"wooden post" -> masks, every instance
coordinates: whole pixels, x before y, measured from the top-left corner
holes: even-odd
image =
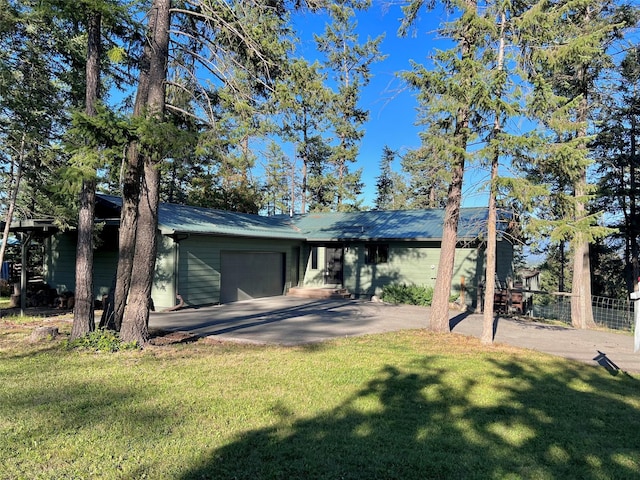
[[[630,294],[630,297],[634,304],[634,318],[635,322],[634,337],[634,352],[638,352],[640,349],[640,291],[635,291]]]
[[[25,316],[26,307],[27,287],[27,255],[29,246],[31,241],[32,235],[31,233],[25,233],[21,235],[21,279],[20,286],[21,284],[20,311],[20,315]]]

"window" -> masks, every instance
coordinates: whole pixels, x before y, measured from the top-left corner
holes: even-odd
[[[316,246],[312,246],[311,249],[311,269],[313,270],[317,270],[318,268],[318,247]]]
[[[389,249],[388,245],[384,244],[371,244],[366,246],[365,255],[365,264],[379,264],[388,262]]]

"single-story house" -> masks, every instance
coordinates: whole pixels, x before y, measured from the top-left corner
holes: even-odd
[[[346,289],[353,297],[364,298],[379,294],[384,286],[390,284],[409,284],[434,286],[438,267],[444,210],[434,209],[398,211],[377,211],[312,214],[270,217],[164,203],[159,208],[158,253],[152,297],[157,310],[174,307],[178,293],[187,306],[226,303],[245,299],[286,294],[292,287],[314,288],[327,286]],[[484,257],[487,208],[463,208],[461,212],[452,289],[453,294],[463,293],[465,304],[476,306],[478,286],[484,279]],[[114,276],[117,261],[118,227],[121,201],[119,197],[99,194],[96,207],[96,219],[100,226],[100,239],[94,258],[94,284],[97,299],[108,292]],[[56,232],[45,240],[45,281],[60,292],[74,290],[74,272],[76,241],[75,231]],[[501,233],[498,243],[497,277],[503,279],[512,275],[513,247]]]

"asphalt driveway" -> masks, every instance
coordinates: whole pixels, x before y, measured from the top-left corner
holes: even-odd
[[[427,328],[429,324],[429,309],[424,307],[391,305],[366,301],[331,299],[310,299],[283,296],[250,300],[215,306],[182,310],[164,313],[151,313],[150,328],[160,330],[185,332],[204,337],[214,337],[223,340],[263,344],[293,345],[320,342],[333,338],[355,336],[401,330]],[[495,322],[495,342],[532,349],[604,367],[615,374],[620,371],[640,373],[640,352],[633,353],[633,336],[629,334],[589,330],[578,330],[568,327],[544,324],[527,320],[508,319],[500,318]],[[451,325],[454,333],[479,337],[482,330],[482,314],[462,314],[451,310]]]
[[[257,299],[195,309],[186,309],[175,312],[161,313],[152,313],[149,327],[163,330],[188,332],[201,336],[213,336],[228,340],[267,344],[293,345],[318,342],[338,337],[354,336],[405,329],[426,328],[428,324],[425,310],[419,307],[395,306],[371,302],[336,299],[310,299],[283,296]],[[413,315],[407,315],[411,309],[415,310]]]

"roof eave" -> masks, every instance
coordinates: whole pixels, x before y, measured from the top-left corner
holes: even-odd
[[[282,235],[262,233],[251,231],[246,232],[248,233],[230,232],[225,232],[205,230],[192,230],[174,229],[160,226],[159,230],[162,235],[170,236],[181,235],[210,235],[230,237],[257,238],[293,240],[298,240],[302,241],[307,239],[303,236],[297,235]]]
[[[361,237],[357,238],[351,237],[308,237],[305,239],[310,242],[440,242],[444,239],[440,237],[402,237],[398,238],[388,237]],[[456,242],[464,242],[477,241],[479,237],[458,237]]]

